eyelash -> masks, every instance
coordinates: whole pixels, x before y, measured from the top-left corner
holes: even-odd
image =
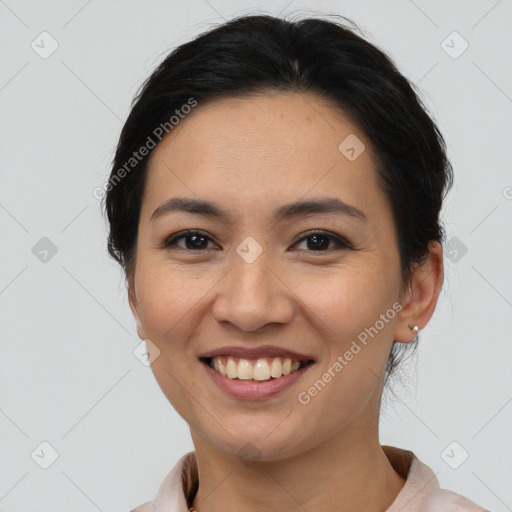
[[[344,238],[326,231],[320,230],[313,230],[308,232],[293,245],[301,242],[308,238],[316,235],[325,237],[334,242],[338,245],[338,250],[350,249],[353,250],[353,246]],[[202,236],[209,241],[213,241],[206,233],[198,230],[186,230],[172,235],[161,242],[160,248],[165,249],[169,249],[176,245],[176,242],[180,239],[195,235]],[[195,250],[180,247],[178,248],[190,252],[194,252],[201,253],[209,249],[199,249]],[[328,249],[326,250],[320,250],[316,251],[312,250],[308,250],[308,252],[314,252],[325,253],[337,249]]]

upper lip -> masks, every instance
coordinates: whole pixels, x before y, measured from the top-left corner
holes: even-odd
[[[295,360],[304,361],[314,360],[314,358],[310,355],[300,353],[277,346],[269,345],[264,345],[262,346],[249,348],[241,346],[226,346],[203,353],[198,357],[203,358],[212,358],[218,356],[232,356],[240,358],[273,357],[288,357]]]

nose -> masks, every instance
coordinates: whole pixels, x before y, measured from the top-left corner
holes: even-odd
[[[273,323],[284,324],[290,322],[294,315],[293,298],[293,293],[275,270],[271,268],[266,257],[262,254],[254,261],[249,263],[236,254],[231,270],[219,283],[217,287],[218,294],[213,306],[213,315],[217,322],[222,323],[228,322],[244,332],[255,332],[261,330],[265,325]]]

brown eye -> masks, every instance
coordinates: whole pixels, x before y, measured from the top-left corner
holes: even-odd
[[[350,249],[351,245],[344,239],[336,235],[326,232],[317,230],[309,233],[298,241],[299,243],[305,240],[306,242],[306,250],[316,252],[325,252],[337,249]],[[334,243],[334,249],[331,247]]]
[[[316,230],[308,233],[299,240],[295,245],[306,241],[306,246],[305,250],[309,252],[329,252],[335,250],[352,249],[351,244],[342,237],[325,231]],[[207,234],[201,231],[193,230],[188,230],[174,234],[166,239],[161,243],[161,247],[169,249],[175,247],[187,251],[197,252],[209,249],[208,243],[213,241]]]
[[[169,248],[173,246],[177,246],[181,249],[195,251],[205,250],[208,249],[207,245],[211,238],[204,233],[199,231],[188,230],[180,233],[175,234],[168,238],[163,242],[162,247]],[[178,242],[184,239],[184,245],[180,245]]]

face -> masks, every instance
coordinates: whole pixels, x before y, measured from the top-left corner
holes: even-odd
[[[401,272],[394,221],[386,198],[378,186],[374,158],[366,134],[332,106],[312,94],[278,93],[266,96],[224,99],[196,107],[155,149],[150,160],[139,225],[136,267],[128,296],[141,339],[149,339],[160,351],[151,368],[165,396],[189,425],[194,439],[230,455],[240,454],[249,439],[261,458],[271,460],[304,452],[339,434],[349,438],[376,421],[385,366],[400,319]],[[236,372],[246,355],[250,364],[266,356],[268,366],[279,351],[287,351],[297,359],[314,361],[287,376],[261,380],[229,379],[208,366],[201,357],[216,352],[233,358]],[[174,197],[207,202],[225,214],[221,218],[204,208],[199,212],[176,206],[153,213]],[[287,208],[291,203],[338,201],[338,209],[317,206]],[[366,146],[354,147],[354,135]],[[263,362],[258,364],[264,377],[266,370]]]

